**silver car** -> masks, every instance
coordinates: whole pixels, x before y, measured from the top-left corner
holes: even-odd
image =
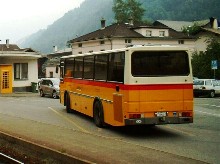
[[[60,94],[60,90],[59,86],[60,82],[60,79],[56,78],[44,78],[40,80],[39,83],[39,88],[40,96],[43,97],[46,95],[52,96],[52,97],[56,99],[57,98],[59,98]]]
[[[220,95],[220,82],[219,80],[211,79],[195,79],[193,82],[193,87],[194,95],[195,97],[200,96],[208,95],[210,97],[215,97],[216,95]]]

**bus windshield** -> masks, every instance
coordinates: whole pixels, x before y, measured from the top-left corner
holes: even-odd
[[[132,70],[131,71],[133,76],[136,77],[144,77],[163,76],[185,76],[190,74],[189,63],[189,61],[187,53],[183,51],[148,51],[150,52],[142,51],[135,51],[137,52],[133,52],[132,57],[131,66]]]

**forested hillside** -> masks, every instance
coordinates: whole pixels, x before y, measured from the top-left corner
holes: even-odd
[[[56,21],[46,29],[40,31],[32,35],[27,38],[21,44],[17,43],[22,47],[30,47],[36,50],[40,51],[44,53],[48,53],[52,51],[54,45],[58,46],[59,49],[65,47],[67,41],[72,39],[78,36],[91,32],[100,28],[100,20],[102,17],[106,19],[106,24],[108,25],[114,22],[114,14],[112,10],[113,4],[113,0],[85,0],[80,7],[72,10],[68,12],[61,18]],[[212,16],[220,18],[220,1],[218,0],[138,0],[144,6],[145,12],[143,20],[147,20],[152,22],[156,20],[162,19],[171,20],[183,20],[187,21],[207,19]]]
[[[145,19],[154,20],[166,19],[167,20],[176,20],[189,21],[207,19],[212,16],[220,19],[220,1],[218,0],[139,0],[142,4],[146,10],[145,15]]]

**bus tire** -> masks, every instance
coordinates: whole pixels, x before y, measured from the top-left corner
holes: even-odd
[[[55,100],[56,99],[58,98],[56,91],[53,91],[52,96]]]
[[[43,90],[40,90],[40,96],[43,97],[45,96],[45,93],[44,95]]]
[[[94,105],[93,114],[94,122],[96,126],[101,128],[104,127],[104,116],[103,107],[100,101],[95,101]]]
[[[65,96],[65,101],[66,109],[67,113],[71,113],[70,102],[70,97],[68,93],[66,93]]]

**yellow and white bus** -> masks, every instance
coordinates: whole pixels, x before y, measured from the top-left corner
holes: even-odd
[[[193,123],[193,83],[192,70],[190,56],[186,48],[174,46],[158,46],[137,46],[121,49],[96,52],[66,56],[61,58],[61,65],[60,101],[66,108],[67,112],[74,110],[94,118],[95,123],[99,128],[107,124],[114,126],[141,125],[146,124],[152,125]]]

